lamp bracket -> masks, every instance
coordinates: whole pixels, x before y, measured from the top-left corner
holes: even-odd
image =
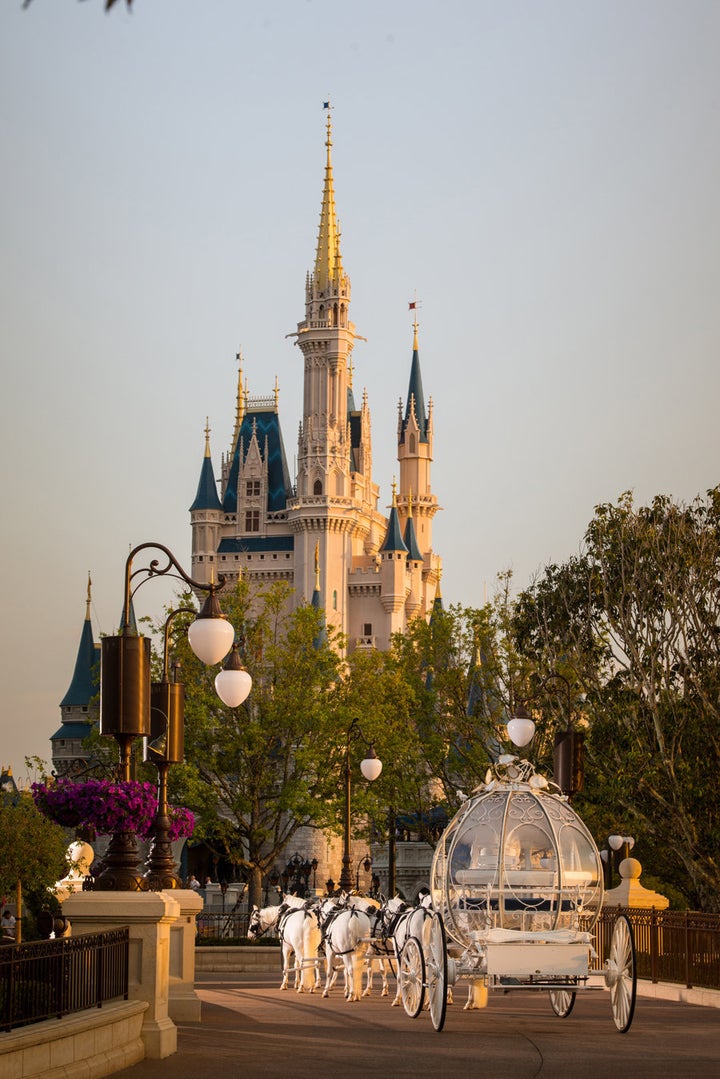
[[[217,583],[213,582],[207,584],[196,581],[187,574],[171,551],[165,545],[155,542],[146,542],[136,546],[130,552],[126,562],[124,604],[124,626],[128,627],[130,620],[130,605],[133,597],[142,584],[152,577],[169,575],[182,580],[194,590],[208,593],[212,596],[223,588],[226,582],[225,575],[219,574]],[[135,555],[144,550],[154,550],[162,552],[166,559],[163,563],[157,558],[151,560],[148,566],[133,570],[132,566]],[[132,581],[140,574],[145,575],[133,588]]]

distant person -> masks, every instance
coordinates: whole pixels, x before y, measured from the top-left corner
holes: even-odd
[[[197,878],[192,874],[188,883],[188,887],[193,890],[199,890],[201,886]]]
[[[5,909],[0,918],[0,926],[3,936],[9,937],[14,939],[15,935],[15,928],[16,920],[9,909]]]
[[[208,876],[205,881],[205,885],[203,886],[207,887],[212,884],[212,880],[211,880],[210,876]]]

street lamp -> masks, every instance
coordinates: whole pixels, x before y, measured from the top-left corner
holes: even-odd
[[[636,843],[634,837],[630,836],[610,835],[607,840],[608,848],[600,850],[600,857],[603,863],[604,875],[604,888],[609,891],[613,886],[613,868],[619,870],[620,863],[630,856],[630,852]]]
[[[513,716],[507,723],[508,735],[516,746],[521,747],[529,744],[535,733],[535,724],[527,710],[525,705],[536,699],[544,688],[557,679],[563,684],[567,697],[567,728],[555,732],[553,753],[555,782],[562,792],[569,798],[583,788],[584,778],[584,736],[582,732],[575,729],[572,724],[572,712],[571,689],[568,679],[558,672],[552,672],[541,681],[533,695],[523,701],[519,701]]]
[[[369,873],[372,867],[372,859],[369,853],[359,860],[356,871],[355,886],[356,891],[359,891],[359,883],[360,867],[362,866],[366,874]]]
[[[173,667],[173,680],[168,679],[168,649],[170,624],[181,613],[196,613],[188,608],[179,608],[170,612],[164,626],[163,637],[163,664],[161,682],[151,684],[150,737],[146,740],[145,759],[155,764],[158,772],[158,797],[153,839],[147,863],[146,881],[148,889],[157,890],[181,887],[181,882],[177,874],[169,834],[170,821],[168,813],[167,790],[167,774],[171,763],[181,763],[184,758],[184,685],[177,680],[177,668]]]
[[[100,733],[116,739],[119,749],[121,781],[129,782],[131,749],[134,739],[150,736],[155,743],[155,760],[169,764],[181,749],[183,694],[182,684],[167,680],[167,633],[172,614],[165,625],[163,680],[154,691],[150,679],[150,640],[131,629],[131,605],[135,591],[150,578],[169,575],[184,580],[194,591],[207,593],[205,603],[188,630],[188,640],[193,651],[203,663],[216,664],[231,650],[235,634],[231,624],[222,613],[216,594],[225,584],[224,576],[209,585],[193,580],[183,569],[168,548],[159,543],[147,542],[133,548],[126,561],[122,628],[119,634],[103,637],[101,647],[100,712]],[[137,873],[138,862],[137,841],[134,832],[119,832],[112,836],[104,862],[104,869],[94,883],[97,890],[145,890],[149,882]],[[166,843],[161,831],[167,820],[165,769],[161,768],[159,781],[160,821],[160,848]],[[142,550],[160,551],[165,558],[151,560],[148,565],[133,571],[133,560]],[[150,879],[169,879],[175,875],[167,872],[166,853],[158,849],[159,864],[150,873]],[[156,717],[165,721],[165,749],[161,751],[160,732],[153,739],[151,719],[153,697]]]
[[[382,764],[375,751],[374,745],[364,738],[359,725],[359,719],[355,718],[348,729],[346,739],[344,762],[345,795],[344,806],[344,846],[340,879],[339,884],[340,889],[350,893],[352,886],[351,860],[350,847],[351,785],[350,748],[353,738],[359,738],[364,741],[367,747],[367,755],[360,764],[361,771],[365,779],[371,782],[378,778],[382,770]]]

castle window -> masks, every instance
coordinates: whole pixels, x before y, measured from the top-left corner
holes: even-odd
[[[416,453],[415,446],[415,438],[414,434],[411,434],[409,440],[409,453],[412,454]]]
[[[259,497],[261,493],[261,485],[259,480],[251,480],[246,482],[246,497],[250,498],[255,497]]]
[[[333,610],[337,610],[337,590],[333,590]]]
[[[260,515],[259,510],[247,510],[245,513],[245,532],[259,532],[260,524]]]
[[[318,479],[314,482],[313,494],[317,496],[322,495],[322,481]]]

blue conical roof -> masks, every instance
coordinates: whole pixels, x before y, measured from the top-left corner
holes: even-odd
[[[414,527],[413,518],[408,516],[405,529],[404,542],[409,552],[408,557],[410,561],[423,562],[423,556],[419,548]]]
[[[421,442],[427,442],[427,419],[417,343],[417,336],[412,357],[411,368],[404,420],[400,441],[404,442],[405,432],[411,415],[413,411],[419,430],[419,437]]]
[[[383,543],[380,548],[380,552],[389,551],[396,551],[408,553],[408,549],[402,537],[397,509],[395,503],[395,498],[393,498],[393,504],[391,508],[386,535]]]
[[[190,508],[191,512],[197,510],[211,510],[222,511],[222,506],[218,494],[211,457],[206,455],[203,460],[196,496],[194,501]]]
[[[60,707],[79,706],[87,706],[92,698],[98,694],[98,688],[96,677],[96,665],[99,659],[98,650],[93,640],[90,618],[88,614],[83,624],[74,671],[71,683],[65,695],[60,703]]]

